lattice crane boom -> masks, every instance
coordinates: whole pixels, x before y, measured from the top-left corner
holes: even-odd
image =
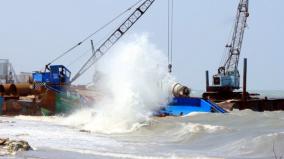
[[[74,82],[76,80],[82,75],[89,69],[104,55],[105,55],[108,50],[120,39],[144,14],[150,7],[154,2],[156,0],[145,0],[119,27],[98,47],[99,48],[95,50],[93,54],[74,76],[71,80],[70,83]]]
[[[249,9],[248,11],[249,5],[249,0],[240,0],[240,2],[238,6],[238,9],[235,22],[233,34],[230,44],[227,44],[226,47],[228,48],[228,52],[227,54],[228,56],[223,66],[219,68],[224,69],[224,73],[227,74],[231,72],[234,72],[238,70],[239,59],[241,51],[243,40],[245,29],[247,25],[247,19],[249,16]]]

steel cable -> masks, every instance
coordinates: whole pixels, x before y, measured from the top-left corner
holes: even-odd
[[[132,9],[142,1],[143,0],[139,0],[139,1],[135,3],[128,8],[124,11],[122,12],[114,18],[105,24],[97,30],[85,38],[77,44],[66,51],[64,52],[49,63],[48,62],[47,66],[53,63],[67,54],[79,46],[87,40],[89,39],[96,34],[111,24],[123,15]]]

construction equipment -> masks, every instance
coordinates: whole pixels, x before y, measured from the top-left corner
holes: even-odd
[[[48,67],[47,67],[45,71],[43,72],[37,72],[33,73],[33,80],[35,83],[39,83],[54,89],[58,91],[64,91],[64,87],[68,85],[70,82],[71,71],[68,70],[65,66],[61,65],[52,65]]]
[[[80,77],[98,61],[102,56],[106,54],[106,53],[127,31],[140,19],[153,3],[156,0],[144,0],[132,14],[106,39],[97,49],[92,51],[92,55],[83,65],[75,75],[71,78],[71,73],[65,66],[61,65],[52,65],[51,66],[52,62],[46,65],[46,68],[44,72],[37,72],[33,74],[33,78],[35,82],[40,83],[47,83],[47,84],[52,86],[57,85],[69,85],[75,81]],[[72,50],[76,47],[80,45],[96,33],[97,32],[95,32],[82,41],[78,43],[78,44],[67,51],[54,60],[54,61],[63,56],[67,53]],[[127,11],[131,9],[130,7]],[[140,1],[138,3],[142,1],[140,0]]]
[[[247,19],[249,16],[249,0],[240,0],[238,7],[235,23],[232,38],[229,44],[226,45],[227,53],[226,51],[226,56],[224,62],[220,68],[219,66],[218,72],[217,74],[213,76],[213,85],[209,86],[208,72],[206,73],[207,79],[206,86],[207,92],[202,95],[205,96],[210,96],[210,94],[222,93],[227,94],[227,95],[240,88],[240,75],[238,69],[239,60],[244,36],[244,32],[247,25]]]

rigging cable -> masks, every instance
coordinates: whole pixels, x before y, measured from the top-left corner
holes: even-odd
[[[92,49],[87,49],[89,50],[84,51],[82,55],[81,53],[81,55],[77,57],[67,65],[68,68],[72,66],[70,65],[72,65],[77,62],[89,53]]]
[[[173,20],[174,16],[174,5],[173,0],[172,0],[172,4],[171,7],[172,5],[171,11],[172,9],[171,16],[171,55],[170,53],[171,57],[170,56],[171,65],[173,62],[173,29],[174,31],[173,25],[174,21],[173,23],[174,18]]]
[[[168,72],[170,73],[172,72],[173,52],[173,18],[174,14],[173,12],[174,8],[173,4],[173,0],[168,0]]]
[[[168,27],[167,25],[168,29],[167,27],[168,31],[167,29],[168,33],[166,34],[168,35],[167,44],[168,49],[167,47],[168,59],[168,69],[169,73],[171,73],[170,62],[170,57],[169,59],[170,55],[170,0],[168,0],[168,11],[167,9],[168,15],[168,20],[167,18],[168,22]]]
[[[71,62],[66,66],[69,67],[78,61],[78,59],[80,59],[87,55],[91,50],[92,52],[92,48],[89,49],[85,51],[77,58],[76,58]],[[100,39],[98,42],[97,42],[93,45],[97,45],[101,43],[105,38]],[[92,53],[93,55],[93,52]]]
[[[135,3],[125,10],[112,19],[97,30],[85,38],[77,44],[66,51],[64,52],[53,60],[46,65],[46,68],[51,64],[53,63],[67,54],[79,46],[93,36],[111,24],[123,15],[132,9],[142,1],[143,0],[139,0],[139,1]]]

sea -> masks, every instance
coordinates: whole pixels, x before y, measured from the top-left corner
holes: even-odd
[[[246,158],[255,159],[268,159],[279,158],[284,155],[284,112],[255,112],[248,110],[241,111],[235,110],[226,114],[197,113],[193,113],[180,117],[175,117],[153,118],[144,123],[141,123],[130,131],[117,133],[109,133],[95,132],[84,130],[79,127],[73,126],[66,124],[66,118],[61,116],[43,117],[20,116],[10,117],[0,117],[0,137],[5,138],[27,140],[34,150],[20,153],[10,156],[0,156],[1,159],[9,158],[14,159],[95,159],[114,159],[118,158],[137,159],[220,159],[224,158],[229,159],[242,159]]]
[[[68,117],[63,116],[37,117],[28,116],[0,117],[0,137],[21,140],[27,140],[34,150],[26,152],[20,152],[15,155],[9,156],[0,156],[1,159],[9,158],[14,159],[89,159],[97,158],[100,159],[114,159],[118,158],[135,159],[230,159],[268,159],[281,158],[284,154],[284,111],[266,112],[254,112],[250,110],[235,110],[227,114],[199,113],[193,113],[178,117],[153,117],[144,122],[136,123],[136,125],[126,131],[100,131],[91,131],[97,129],[86,129],[82,125],[86,120],[76,114],[73,118],[78,118],[82,123],[75,123]],[[279,98],[284,91],[261,91],[260,93],[266,92],[267,95],[271,94]]]

